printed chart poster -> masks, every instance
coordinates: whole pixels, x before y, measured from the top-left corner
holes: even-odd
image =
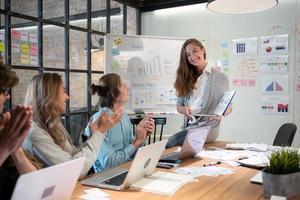
[[[261,102],[261,112],[264,114],[283,115],[288,114],[289,112],[289,98],[287,97],[262,97]]]
[[[232,61],[233,65],[236,65],[237,67],[232,79],[232,85],[235,87],[255,87],[256,85],[256,76],[257,72],[256,65],[256,59],[254,58],[249,58],[237,57],[240,59],[235,59]]]
[[[273,55],[275,56],[262,56],[260,62],[260,71],[263,72],[280,73],[287,73],[288,71],[288,55],[277,55],[279,56]]]
[[[288,84],[289,82],[287,74],[286,76],[270,76],[272,77],[266,76],[261,78],[261,92],[264,93],[274,94],[283,93],[288,93]]]
[[[177,98],[174,92],[174,89],[170,89],[169,87],[158,87],[157,90],[157,104],[176,104],[177,100]]]
[[[155,108],[156,106],[156,90],[149,90],[146,89],[142,90],[131,90],[131,107],[134,108]]]
[[[295,68],[295,82],[296,92],[300,92],[300,30],[299,28],[299,31],[296,35],[296,51]],[[300,27],[300,23],[299,26]]]
[[[238,39],[232,40],[232,47],[233,55],[257,55],[257,38],[247,38],[245,39]]]
[[[281,54],[288,54],[288,36],[286,33],[285,35],[269,36],[267,36],[261,37],[261,53],[262,55]]]

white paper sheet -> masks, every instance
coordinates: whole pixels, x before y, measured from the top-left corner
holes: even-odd
[[[193,166],[191,167],[187,167],[177,168],[176,171],[178,173],[188,175],[195,177],[202,176],[209,176],[216,177],[220,175],[231,174],[233,174],[235,170],[227,168],[218,166],[214,166],[202,167]]]

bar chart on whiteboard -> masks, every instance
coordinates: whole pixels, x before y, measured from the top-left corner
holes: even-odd
[[[176,72],[179,62],[181,47],[185,40],[183,39],[140,36],[118,35],[108,35],[106,38],[106,65],[105,73],[115,73],[119,74],[129,87],[130,91],[130,99],[128,105],[128,110],[133,111],[136,109],[141,109],[147,112],[162,113],[174,113],[176,110],[176,100],[177,98],[173,86],[176,76]]]

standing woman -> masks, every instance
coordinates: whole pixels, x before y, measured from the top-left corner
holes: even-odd
[[[138,124],[135,131],[136,137],[133,136],[133,127],[127,114],[124,112],[120,121],[107,131],[102,145],[101,145],[97,161],[95,162],[94,167],[95,172],[99,172],[109,168],[112,168],[121,164],[131,159],[138,147],[142,145],[147,137],[154,131],[154,121],[152,118],[146,117]],[[128,89],[126,84],[119,75],[112,73],[105,75],[101,77],[99,81],[99,85],[92,85],[92,90],[93,94],[97,93],[99,97],[99,101],[100,107],[98,112],[93,115],[95,121],[101,114],[106,113],[111,114],[119,110],[123,110],[124,106],[128,101]],[[90,137],[90,131],[87,126],[85,130],[85,135]]]
[[[220,116],[212,117],[195,117],[194,114],[208,114],[213,112],[221,99],[224,92],[229,90],[229,82],[226,76],[221,72],[211,67],[206,61],[206,51],[202,43],[196,39],[187,39],[183,45],[181,50],[179,67],[177,70],[177,74],[174,86],[176,90],[178,98],[177,101],[177,111],[182,114],[184,114],[184,121],[183,130],[170,137],[167,144],[167,148],[182,144],[185,138],[188,129],[204,126],[211,126],[210,132],[207,134],[206,142],[210,142],[215,141],[218,136],[221,118]],[[232,110],[230,105],[225,115],[229,114]]]
[[[72,144],[71,139],[68,133],[61,122],[60,117],[61,113],[65,112],[65,103],[69,98],[65,91],[61,76],[55,73],[44,73],[34,76],[28,89],[26,99],[26,103],[32,106],[33,112],[33,121],[29,136],[25,139],[24,148],[43,163],[46,166],[50,166],[80,157],[85,157],[85,163],[81,173],[81,177],[87,174],[87,173],[95,161],[97,157],[99,149],[104,138],[104,132],[109,128],[113,126],[116,122],[120,120],[121,113],[116,113],[111,117],[106,114],[102,115],[95,123],[91,123],[90,127],[92,134],[91,136],[79,149]]]

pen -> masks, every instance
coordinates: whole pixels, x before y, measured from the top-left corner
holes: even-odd
[[[221,161],[216,161],[218,162],[213,162],[205,164],[203,164],[203,167],[212,166],[216,165],[221,164]]]

